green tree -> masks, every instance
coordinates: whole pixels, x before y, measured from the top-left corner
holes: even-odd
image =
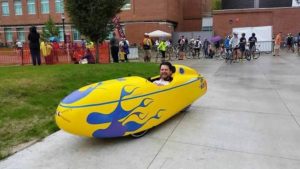
[[[50,37],[58,37],[59,33],[59,29],[55,24],[52,18],[49,15],[49,18],[47,22],[45,24],[45,28],[44,26],[42,30],[41,39],[44,41],[48,41]]]
[[[213,6],[212,4],[213,10],[218,10],[222,9],[222,0],[213,0]]]
[[[112,21],[113,17],[118,13],[119,13],[121,8],[125,5],[125,0],[70,0],[66,0],[65,6],[68,13],[70,17],[71,21],[79,31],[81,33],[96,43],[96,49],[99,47],[99,43],[104,41],[108,37],[109,33],[113,30]],[[99,54],[97,49],[96,52],[96,61],[98,64],[98,58]]]

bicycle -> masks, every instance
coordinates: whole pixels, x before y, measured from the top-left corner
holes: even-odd
[[[255,51],[253,56],[252,54],[253,59],[258,59],[260,57],[261,53],[259,49],[260,45],[256,45],[255,47]]]
[[[233,53],[232,48],[227,48],[229,49],[225,49],[225,53],[224,51],[225,55],[221,55],[221,57],[225,60],[226,64],[229,60],[230,61],[230,65],[233,61]]]
[[[225,58],[226,56],[226,49],[222,47],[221,46],[218,50],[217,48],[214,56],[215,59]]]
[[[257,59],[259,58],[261,53],[259,49],[260,45],[256,45],[256,46],[255,46],[250,49],[249,48],[245,50],[245,58],[249,61],[252,59]],[[257,46],[258,46],[258,48],[256,47]]]

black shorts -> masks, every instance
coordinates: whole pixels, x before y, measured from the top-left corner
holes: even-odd
[[[245,51],[245,47],[243,45],[241,48],[240,46],[240,51],[243,52]]]

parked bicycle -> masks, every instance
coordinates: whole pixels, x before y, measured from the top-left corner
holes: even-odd
[[[222,58],[225,59],[226,64],[228,62],[231,64],[233,61],[233,55],[232,48],[228,48],[230,49],[225,49],[224,51],[224,55],[221,55]]]

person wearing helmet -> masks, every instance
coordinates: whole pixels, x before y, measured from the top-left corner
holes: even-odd
[[[255,53],[256,49],[255,43],[257,42],[257,38],[255,36],[255,32],[254,34],[253,32],[251,37],[249,37],[248,41],[250,45],[249,48],[251,52],[253,57],[255,57]]]
[[[245,52],[246,46],[246,42],[245,33],[242,33],[242,37],[240,39],[239,46],[241,54],[240,59],[243,59]]]

